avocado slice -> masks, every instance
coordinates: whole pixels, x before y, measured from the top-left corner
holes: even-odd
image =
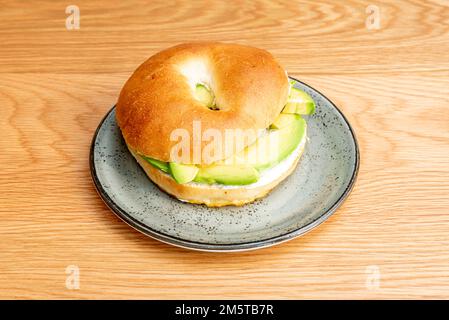
[[[293,117],[289,114],[285,114],[281,113],[275,120],[270,127],[272,129],[281,129],[288,126],[292,125],[294,121],[297,121],[297,117]]]
[[[195,97],[203,104],[207,107],[211,109],[215,109],[215,98],[211,90],[204,85],[202,84],[197,84],[195,90]]]
[[[306,122],[300,115],[294,114],[284,114],[279,121],[275,121],[272,128],[265,135],[261,137],[253,144],[244,149],[243,151],[223,161],[221,163],[230,166],[241,165],[250,165],[260,171],[268,168],[278,163],[288,156],[299,144],[304,139],[306,139]]]
[[[217,183],[227,185],[245,185],[250,184],[256,182],[259,178],[259,173],[256,169],[251,166],[245,165],[237,165],[233,166],[221,165],[213,165],[200,168],[194,180],[196,182],[212,184],[213,183]]]
[[[169,166],[167,162],[165,162],[151,158],[144,156],[142,156],[145,160],[155,167],[163,171],[164,172],[169,173],[170,169],[169,170]]]
[[[315,104],[313,99],[305,92],[297,88],[291,87],[291,91],[287,103],[282,111],[282,113],[292,114],[309,115],[313,114],[315,111]]]
[[[176,182],[180,183],[181,184],[187,183],[193,180],[197,174],[199,170],[199,168],[194,165],[186,164],[181,164],[173,162],[170,162],[169,165],[171,173]]]

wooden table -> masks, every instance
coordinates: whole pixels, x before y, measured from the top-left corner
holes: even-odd
[[[447,1],[249,1],[243,5],[241,1],[151,1],[147,3],[126,1],[73,1],[80,9],[80,29],[66,30],[67,3],[47,0],[29,3],[22,1],[1,1],[0,19],[0,298],[449,298],[449,5]],[[157,242],[131,229],[110,212],[98,196],[91,181],[88,163],[89,145],[98,123],[115,102],[121,87],[134,69],[149,56],[166,47],[192,40],[217,40],[251,45],[267,49],[274,54],[291,74],[321,91],[340,107],[355,129],[361,149],[361,168],[355,189],[343,206],[324,224],[305,236],[275,247],[253,252],[225,254],[192,252]],[[79,289],[71,281],[79,269]],[[376,27],[376,16],[380,17],[380,26]]]

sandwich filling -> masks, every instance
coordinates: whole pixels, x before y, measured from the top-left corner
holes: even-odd
[[[168,162],[164,162],[141,155],[145,160],[158,169],[169,175],[177,182],[181,184],[207,184],[226,189],[244,185],[250,188],[264,185],[278,178],[293,165],[294,161],[299,158],[305,146],[307,129],[306,120],[301,116],[313,114],[315,110],[315,104],[313,100],[306,92],[296,88],[291,84],[290,93],[286,104],[281,113],[264,133],[252,144],[248,146],[242,151],[227,159],[206,166]],[[200,83],[196,85],[195,97],[209,108],[213,108],[214,96],[208,87]]]
[[[259,179],[255,182],[244,186],[248,189],[255,188],[265,186],[278,179],[286,173],[301,155],[304,149],[307,139],[302,139],[300,143],[293,152],[280,162],[272,167],[271,167],[260,172]],[[213,186],[217,188],[226,189],[236,189],[240,187],[240,185],[230,185],[214,183]],[[193,181],[188,183],[190,185],[197,185],[199,186],[203,184],[201,183]]]

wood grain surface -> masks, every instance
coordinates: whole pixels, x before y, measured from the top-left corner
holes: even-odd
[[[379,298],[449,298],[449,1],[298,1],[294,0],[280,1],[73,1],[81,10],[80,30],[67,30],[65,9],[69,2],[49,1],[0,1],[0,298]],[[157,242],[131,229],[112,214],[99,198],[91,181],[88,163],[89,145],[98,123],[115,102],[121,87],[134,69],[149,56],[168,46],[192,40],[215,40],[248,44],[267,49],[278,58],[290,74],[320,90],[340,107],[355,129],[361,149],[361,167],[355,189],[342,207],[324,224],[305,236],[274,247],[252,252],[225,254],[192,252]],[[66,288],[66,268],[70,265],[79,266],[80,289]],[[366,25],[369,4],[380,8],[380,29],[373,29]]]

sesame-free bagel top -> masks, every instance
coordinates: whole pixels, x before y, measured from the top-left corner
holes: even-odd
[[[190,157],[187,163],[208,163],[226,158],[239,151],[230,143],[226,143],[225,129],[266,129],[281,111],[286,102],[289,88],[288,79],[284,70],[268,51],[241,45],[208,42],[206,43],[189,43],[176,46],[157,53],[139,66],[123,87],[118,100],[116,110],[116,118],[128,147],[139,154],[163,161],[171,161],[171,148],[180,141],[169,138],[175,129],[183,129],[189,133],[190,145]],[[210,88],[214,95],[216,104],[219,110],[211,110],[194,97],[195,88],[198,83],[204,84]],[[198,131],[193,130],[194,121],[200,125],[202,134],[209,129],[218,130],[223,138],[218,144],[216,139],[213,144],[199,136],[193,137]],[[194,143],[201,143],[201,151],[208,144],[209,158],[200,160],[194,157]],[[244,144],[236,147],[241,149],[254,142],[257,136],[248,136]]]

